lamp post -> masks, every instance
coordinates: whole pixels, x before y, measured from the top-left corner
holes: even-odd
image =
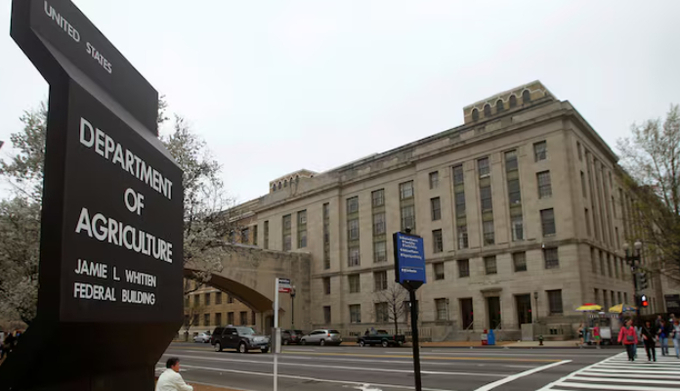
[[[624,243],[623,248],[625,252],[625,259],[626,263],[630,266],[633,282],[634,288],[634,293],[636,309],[636,315],[639,322],[640,311],[639,294],[642,289],[638,285],[638,270],[641,264],[641,253],[642,243],[640,240],[636,240],[634,244],[634,249],[632,252],[628,243]]]
[[[290,292],[291,302],[291,313],[292,317],[291,324],[291,328],[294,329],[294,299],[296,294],[295,287],[296,286],[293,286]]]

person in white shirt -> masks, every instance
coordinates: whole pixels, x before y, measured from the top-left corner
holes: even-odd
[[[179,372],[180,368],[179,358],[171,357],[166,361],[166,370],[159,376],[156,386],[155,391],[193,391],[193,387],[185,383]]]

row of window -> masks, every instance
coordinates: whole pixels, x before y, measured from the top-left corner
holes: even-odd
[[[495,109],[496,114],[502,113],[505,109],[504,103],[502,99],[498,99],[495,105],[496,111]],[[527,104],[531,102],[531,96],[529,90],[524,90],[522,93],[522,100],[523,104]],[[511,109],[517,106],[517,99],[514,94],[509,97],[508,103],[509,109]],[[487,103],[483,108],[485,118],[491,117],[492,113],[491,105]],[[472,111],[472,117],[473,121],[479,121],[479,112],[475,107]]]
[[[199,314],[185,315],[185,326],[216,326],[235,325],[235,312],[227,312],[226,324],[223,324],[222,313],[214,313],[214,323],[211,324],[211,314],[207,313],[203,314],[203,323],[199,324],[200,319]],[[241,311],[239,314],[239,325],[245,326],[250,325],[255,325],[256,321],[256,313],[251,310],[251,320],[249,324],[248,319],[248,311]]]
[[[203,304],[207,306],[212,304],[211,298],[214,293],[209,292],[203,294],[204,300]],[[214,294],[215,298],[214,303],[216,305],[221,305],[222,301],[223,293],[221,292],[215,292]],[[200,305],[200,300],[201,294],[193,294],[194,301],[194,305]],[[227,303],[231,304],[234,303],[234,298],[230,295],[227,294]],[[188,294],[185,298],[185,306],[189,306],[190,300]]]

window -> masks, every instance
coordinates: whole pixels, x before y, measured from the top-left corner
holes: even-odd
[[[611,196],[612,211],[614,219],[615,218],[617,218],[616,205],[615,201],[614,196]]]
[[[189,307],[190,303],[190,298],[189,296],[185,296],[184,301],[184,305],[185,307]]]
[[[283,251],[290,251],[292,247],[291,240],[291,234],[284,234],[283,241]]]
[[[511,206],[521,203],[521,197],[520,184],[519,179],[511,179],[507,181],[508,187],[508,192],[509,202]]]
[[[305,248],[307,245],[307,215],[306,210],[298,211],[298,224],[297,228],[298,232],[298,248]]]
[[[381,189],[374,191],[371,193],[372,197],[372,207],[379,207],[384,205],[384,189]]]
[[[559,315],[563,313],[562,301],[562,297],[561,290],[550,290],[546,291],[548,298],[549,307],[549,311],[550,315]]]
[[[491,115],[491,108],[489,104],[486,104],[483,109],[484,111],[484,116],[486,117],[490,117]]]
[[[379,291],[386,290],[387,288],[387,272],[385,271],[381,271],[377,272],[374,272],[374,291]]]
[[[283,217],[283,222],[282,222],[284,231],[285,230],[290,230],[291,228],[291,215],[289,214],[284,216]]]
[[[359,220],[360,219],[356,218],[348,221],[348,240],[352,241],[355,240],[359,240]]]
[[[449,301],[445,298],[437,298],[436,300],[435,298],[436,316],[436,320],[441,321],[443,321],[448,320],[447,301]]]
[[[484,157],[477,160],[478,168],[478,174],[480,178],[483,178],[489,176],[490,172],[489,161],[488,157]]]
[[[591,234],[591,228],[590,223],[589,212],[588,208],[585,208],[584,213],[585,211],[586,232],[589,237]]]
[[[385,323],[389,322],[388,303],[386,302],[382,302],[378,303],[375,303],[375,309],[376,323]]]
[[[331,322],[331,307],[329,306],[325,306],[323,307],[324,321],[326,324],[330,324]]]
[[[436,221],[441,219],[441,204],[440,199],[441,198],[437,197],[431,199],[431,213],[432,221]]]
[[[304,230],[300,230],[298,233],[298,248],[305,248],[307,245],[307,233],[306,229]]]
[[[580,171],[581,184],[582,190],[582,194],[584,198],[587,198],[587,191],[586,187],[585,176],[583,171]]]
[[[233,304],[234,302],[234,298],[230,295],[228,295],[227,298],[227,303],[229,304]]]
[[[233,312],[228,312],[227,317],[227,324],[229,325],[233,325],[235,322],[235,313]]]
[[[484,221],[483,224],[483,228],[484,244],[487,245],[493,245],[495,242],[494,226],[494,222],[492,221]]]
[[[386,262],[387,260],[386,247],[386,242],[384,241],[380,241],[378,242],[374,242],[374,261],[375,263]]]
[[[497,274],[497,269],[496,256],[488,256],[483,258],[484,262],[485,270],[486,275]]]
[[[221,326],[222,324],[222,313],[215,313],[215,326]]]
[[[618,227],[615,227],[615,232],[616,244],[617,248],[619,248],[621,247],[620,244],[619,232]]]
[[[433,172],[429,173],[429,183],[430,189],[434,189],[438,188],[439,182],[438,170]]]
[[[211,304],[211,294],[209,293],[205,293],[205,305],[207,306]]]
[[[200,295],[196,294],[195,296],[194,294],[194,305],[196,306],[200,305]]]
[[[200,315],[197,314],[193,315],[193,316],[191,325],[194,326],[194,325],[197,326],[199,325],[199,316]]]
[[[547,248],[543,249],[543,253],[545,265],[545,269],[550,269],[559,268],[558,248]]]
[[[617,292],[618,303],[623,303],[622,298],[622,294],[621,292]]]
[[[350,318],[350,323],[361,323],[361,306],[358,304],[354,304],[356,305],[351,305],[349,306]]]
[[[377,213],[373,215],[373,232],[374,236],[384,235],[386,232],[385,212],[381,213]]]
[[[462,164],[453,167],[453,177],[454,185],[460,185],[464,183],[464,173]]]
[[[486,186],[480,187],[481,211],[484,212],[493,210],[492,199],[491,187],[492,186],[488,185]]]
[[[624,292],[623,295],[623,301],[624,303],[628,303],[628,297],[627,292]]]
[[[402,183],[399,185],[400,191],[400,199],[402,200],[411,198],[414,196],[413,181],[409,181],[407,182]]]
[[[461,191],[462,192],[456,192],[454,197],[455,197],[456,218],[457,217],[463,217],[467,214],[466,213],[465,193]]]
[[[540,211],[542,228],[543,236],[548,236],[556,234],[556,230],[554,216],[554,211],[551,207],[550,209],[545,209]]]
[[[524,252],[517,252],[512,254],[513,261],[514,267],[515,272],[518,272],[527,271],[526,258],[526,253]]]
[[[298,225],[306,225],[307,223],[307,217],[306,210],[304,210],[298,212]]]
[[[241,230],[241,243],[244,244],[248,244],[249,242],[249,228],[245,228]]]
[[[577,141],[577,149],[578,157],[579,161],[582,161],[582,150],[580,142]]]
[[[331,281],[330,277],[323,277],[323,288],[324,294],[329,295],[331,292]]]
[[[458,270],[458,277],[461,278],[468,277],[470,276],[469,261],[468,259],[463,259],[461,260],[457,260]]]
[[[241,311],[240,314],[240,325],[244,326],[248,324],[248,320],[247,311]]]
[[[536,174],[537,176],[538,189],[539,199],[552,197],[550,171],[544,171]]]
[[[458,237],[458,249],[464,249],[468,248],[468,240],[467,225],[460,225],[457,227]]]
[[[256,246],[258,245],[258,225],[254,225],[253,228],[253,245]]]
[[[496,103],[496,113],[501,113],[504,109],[504,105],[502,100],[500,98]]]
[[[529,91],[528,90],[524,90],[522,94],[522,98],[523,104],[527,104],[531,102],[531,96]]]
[[[474,121],[478,121],[479,119],[479,113],[477,109],[476,108],[472,110],[472,120]]]
[[[516,107],[517,105],[517,99],[515,95],[514,94],[510,96],[509,101],[509,107],[512,108]]]
[[[408,228],[413,230],[415,227],[415,206],[411,205],[401,207],[401,230],[404,231]]]
[[[438,230],[434,230],[432,231],[433,239],[433,253],[438,253],[443,252],[443,242],[442,231],[443,230],[439,229]]]
[[[346,200],[347,208],[347,214],[357,213],[358,211],[358,195],[354,197],[349,198]]]
[[[547,159],[547,146],[546,141],[542,141],[534,144],[534,148],[535,160],[536,162]]]
[[[204,314],[204,326],[210,326],[210,314]]]
[[[268,249],[269,247],[269,222],[268,220],[264,222],[264,249]]]
[[[518,163],[517,152],[516,150],[513,150],[505,152],[505,166],[506,172],[509,172],[514,171],[518,169]]]
[[[288,180],[285,180],[284,183],[284,188],[288,186]]]
[[[443,262],[439,262],[437,263],[433,263],[433,268],[435,280],[445,280],[444,264]]]
[[[523,218],[520,214],[519,216],[515,216],[511,217],[511,226],[512,240],[515,241],[519,241],[524,240],[523,237]]]
[[[358,266],[360,265],[360,250],[358,246],[354,246],[356,247],[349,247],[348,250],[348,265],[349,267]]]
[[[357,274],[348,275],[349,292],[352,293],[359,293],[360,291],[360,275],[358,274]]]
[[[216,292],[215,295],[215,304],[217,305],[222,304],[222,292]]]
[[[330,269],[330,208],[329,203],[324,203],[322,207],[323,212],[323,238],[324,252],[323,256],[324,268],[326,270]]]
[[[611,279],[613,276],[613,271],[611,259],[609,254],[606,255],[606,256],[608,272],[608,275]]]

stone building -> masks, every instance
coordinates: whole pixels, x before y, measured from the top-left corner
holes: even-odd
[[[540,323],[549,333],[568,336],[583,318],[574,309],[585,302],[595,302],[607,308],[616,304],[634,302],[631,271],[624,261],[622,247],[626,237],[630,237],[631,201],[622,188],[616,155],[569,101],[560,101],[538,80],[477,102],[464,108],[464,124],[394,149],[319,174],[304,169],[271,182],[269,194],[240,206],[249,215],[248,243],[267,249],[310,253],[313,260],[311,270],[311,326],[339,328],[347,336],[355,335],[372,326],[388,328],[391,323],[384,294],[394,283],[393,251],[390,234],[408,228],[425,239],[428,283],[417,291],[421,309],[422,336],[434,339],[455,339],[490,328],[502,331],[507,338],[519,338],[522,323]],[[653,281],[647,295],[651,298],[650,312],[659,309],[661,293]],[[407,316],[399,314],[400,327],[407,331]]]
[[[189,332],[192,336],[201,332],[212,331],[216,326],[237,325],[251,326],[254,327],[257,323],[257,314],[248,306],[232,296],[215,288],[208,286],[202,286],[194,291],[186,295],[184,304],[185,322],[179,333],[184,333],[189,324]],[[196,288],[196,282],[187,280],[184,284],[190,284],[191,288]]]

